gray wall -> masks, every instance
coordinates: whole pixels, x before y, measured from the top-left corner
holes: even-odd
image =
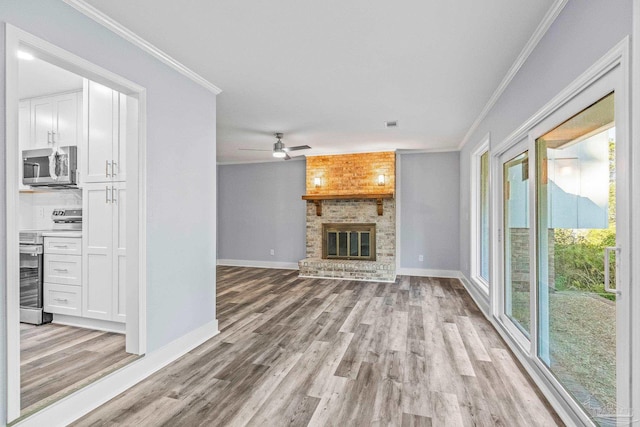
[[[218,166],[219,187],[218,224],[218,259],[295,263],[305,258],[306,202],[300,198],[305,192],[305,162],[297,160],[276,162]],[[269,250],[275,249],[275,255],[271,256]]]
[[[300,198],[305,192],[305,161],[291,161],[252,164],[222,165],[218,166],[218,259],[225,260],[296,263],[305,257],[305,236],[306,204]],[[408,268],[459,270],[459,225],[458,221],[460,184],[459,177],[459,152],[427,154],[401,154],[400,183],[402,196],[400,201],[401,267]],[[418,254],[424,254],[424,262],[418,262]],[[271,248],[275,249],[275,256],[268,255]]]
[[[460,164],[458,151],[445,153],[413,154],[400,154],[400,214],[398,218],[400,222],[400,268],[406,268],[450,270],[459,270],[459,219]],[[418,261],[420,253],[424,257],[422,262]]]
[[[471,196],[470,191],[470,159],[474,148],[489,131],[491,135],[491,146],[494,147],[502,142],[507,136],[547,103],[621,40],[632,32],[632,0],[569,0],[567,5],[486,117],[481,123],[461,152],[460,163],[461,179],[460,226],[461,233],[460,244],[461,268],[466,277],[470,277],[470,230],[469,213]]]
[[[215,319],[215,293],[216,143],[215,138],[216,116],[214,95],[58,0],[1,0],[0,5],[0,25],[7,23],[18,27],[147,88],[147,136],[148,187],[147,198],[147,302],[148,352],[152,351],[189,332]],[[0,134],[5,145],[5,91],[4,77],[5,45],[3,41],[0,46]],[[1,343],[0,366],[5,367],[6,326],[4,313],[0,322]],[[0,234],[6,242],[4,194],[5,189],[1,186]],[[5,395],[0,400],[0,419],[6,419]],[[0,244],[0,271],[5,271],[4,245]],[[4,176],[5,150],[0,150],[0,176]],[[6,372],[2,372],[2,393],[6,392]],[[6,294],[3,289],[0,306],[4,307]]]

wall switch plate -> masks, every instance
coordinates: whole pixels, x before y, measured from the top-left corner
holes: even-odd
[[[418,258],[419,262],[423,262],[423,256],[421,253]]]
[[[270,249],[270,255],[273,256],[275,255],[275,251],[274,249]]]

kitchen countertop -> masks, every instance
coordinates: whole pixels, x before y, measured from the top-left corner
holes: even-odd
[[[82,236],[82,231],[80,230],[54,230],[50,231],[47,231],[42,233],[43,237],[60,237],[77,238],[81,238]]]

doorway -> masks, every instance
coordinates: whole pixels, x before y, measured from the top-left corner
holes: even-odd
[[[126,333],[125,343],[127,352],[133,355],[143,355],[146,347],[145,307],[146,303],[145,248],[145,146],[146,142],[145,129],[146,94],[143,88],[32,35],[6,24],[6,137],[6,177],[7,209],[6,213],[7,245],[7,289],[7,382],[8,422],[13,421],[21,416],[20,387],[20,350],[19,291],[18,286],[11,286],[19,283],[19,261],[18,232],[20,228],[19,200],[21,152],[19,144],[20,131],[19,127],[20,71],[18,52],[24,57],[25,53],[58,68],[70,72],[109,90],[123,95],[121,109],[127,111],[127,126],[123,130],[123,136],[126,140],[126,165],[122,170],[122,180],[113,183],[110,188],[112,194],[116,188],[118,205],[127,208],[119,210],[114,221],[126,222],[128,226],[119,228],[120,233],[112,233],[119,241],[116,245],[112,271],[122,279],[121,293],[111,301],[118,306],[110,320],[121,320],[121,331]],[[83,320],[76,326],[98,329],[106,325],[107,330],[111,325],[106,318],[100,320],[93,316],[89,321]],[[71,300],[64,297],[58,298],[66,304]],[[86,127],[80,136],[86,139]],[[126,310],[126,321],[122,321],[122,315]],[[127,250],[126,257],[122,256],[124,246]],[[127,191],[120,191],[125,183]],[[72,387],[68,393],[75,392],[76,388]],[[87,185],[99,185],[88,181]],[[104,322],[96,326],[96,321]],[[59,314],[65,320],[65,314]]]

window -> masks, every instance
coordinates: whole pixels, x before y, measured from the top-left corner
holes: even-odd
[[[489,135],[486,136],[472,155],[471,180],[472,202],[471,210],[472,214],[471,223],[471,258],[472,262],[471,269],[472,281],[488,294],[490,255],[490,237],[489,228],[490,200],[489,196],[490,176]]]

